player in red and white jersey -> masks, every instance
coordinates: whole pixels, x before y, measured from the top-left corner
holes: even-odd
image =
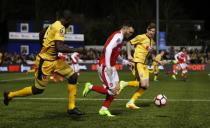
[[[177,75],[179,70],[183,71],[182,72],[182,76],[185,81],[187,78],[187,72],[188,72],[187,68],[187,64],[190,59],[188,55],[187,54],[186,48],[183,47],[181,51],[179,53],[175,54],[175,58],[176,66],[173,70],[173,73],[172,78],[176,79],[176,75]]]
[[[74,52],[73,54],[72,52],[71,59],[71,67],[73,68],[74,72],[75,72],[79,75],[80,75],[79,70],[80,72],[79,62],[83,62],[82,61],[80,58],[80,54],[78,52]]]
[[[130,25],[123,25],[121,29],[120,30],[115,32],[109,36],[104,46],[101,56],[99,60],[98,70],[98,74],[100,78],[103,83],[103,86],[94,85],[90,83],[89,82],[85,84],[85,87],[83,91],[83,96],[87,96],[87,95],[90,91],[94,91],[106,95],[106,99],[105,99],[101,108],[99,111],[99,114],[105,116],[113,116],[109,111],[108,109],[110,105],[113,100],[117,95],[119,90],[119,78],[115,65],[117,61],[121,61],[121,63],[126,65],[131,63],[127,60],[123,59],[122,58],[120,55],[121,50],[124,43],[123,39],[125,38],[129,38],[134,32],[134,30],[132,26]]]

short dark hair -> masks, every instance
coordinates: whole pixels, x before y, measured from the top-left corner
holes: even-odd
[[[151,30],[150,29],[156,28],[156,24],[154,23],[150,23],[147,28],[147,29]]]
[[[133,27],[133,23],[132,25],[129,21],[124,21],[121,26],[121,28],[126,27]]]
[[[58,12],[58,17],[59,19],[63,19],[67,20],[71,19],[72,15],[72,12],[69,10],[65,10]]]
[[[183,49],[187,50],[186,47],[181,47],[180,50],[181,52]]]

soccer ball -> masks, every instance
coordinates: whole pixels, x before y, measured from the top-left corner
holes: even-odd
[[[167,97],[163,94],[158,94],[154,99],[154,101],[155,105],[160,107],[166,105],[167,101]]]

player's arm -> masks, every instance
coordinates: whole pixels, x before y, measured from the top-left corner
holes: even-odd
[[[189,64],[190,62],[190,56],[188,55],[186,55],[186,63]]]
[[[155,58],[155,59],[152,60],[156,62],[159,64],[161,64],[161,61],[160,61]]]
[[[132,63],[127,60],[122,58],[123,57],[119,55],[117,59],[118,59],[118,61],[124,65],[131,65]]]
[[[81,52],[82,50],[81,49],[77,49],[71,48],[67,45],[63,42],[65,41],[57,40],[55,42],[54,40],[56,49],[58,52],[66,53],[77,52]]]
[[[44,36],[49,26],[44,28],[39,32],[39,41],[41,46],[43,46],[43,42]]]
[[[174,57],[177,62],[178,62],[179,57],[181,54],[181,52],[180,52],[176,54],[175,55]]]
[[[105,50],[106,51],[105,54],[105,62],[107,67],[111,67],[110,60],[111,60],[111,56],[113,48],[115,48],[118,44],[118,42],[122,42],[117,40],[121,40],[118,34],[116,34],[112,39],[108,45],[107,46]]]
[[[126,44],[126,48],[128,60],[134,61],[133,60],[133,58],[131,54],[131,46],[130,42],[127,42]]]
[[[158,54],[153,60],[154,61],[161,65],[163,64],[161,60],[161,58]]]
[[[64,42],[65,28],[63,27],[52,26],[52,30],[55,31],[55,38],[54,36],[55,48],[56,48],[57,52],[68,53],[74,52],[78,52],[82,51],[81,49],[77,49],[71,48],[66,44]]]

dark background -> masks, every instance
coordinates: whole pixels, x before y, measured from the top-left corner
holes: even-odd
[[[0,23],[1,27],[0,36],[0,46],[5,45],[8,41],[8,31],[15,31],[15,22],[32,22],[34,25],[33,31],[40,31],[41,27],[40,23],[47,20],[47,21],[52,22],[54,21],[57,13],[62,10],[67,9],[71,10],[73,12],[73,16],[72,23],[77,24],[80,28],[80,33],[85,33],[85,44],[88,45],[103,44],[108,35],[114,30],[118,28],[121,24],[125,22],[129,22],[133,23],[137,33],[141,33],[145,32],[146,25],[150,22],[155,22],[156,10],[156,0],[131,0],[127,1],[117,0],[102,0],[98,1],[92,0],[58,0],[54,1],[50,0],[0,0]],[[204,45],[209,43],[210,35],[210,14],[208,11],[208,2],[200,0],[201,1],[165,0],[160,0],[160,31],[165,31],[167,34],[167,45]],[[196,25],[200,25],[202,29],[197,29]]]

